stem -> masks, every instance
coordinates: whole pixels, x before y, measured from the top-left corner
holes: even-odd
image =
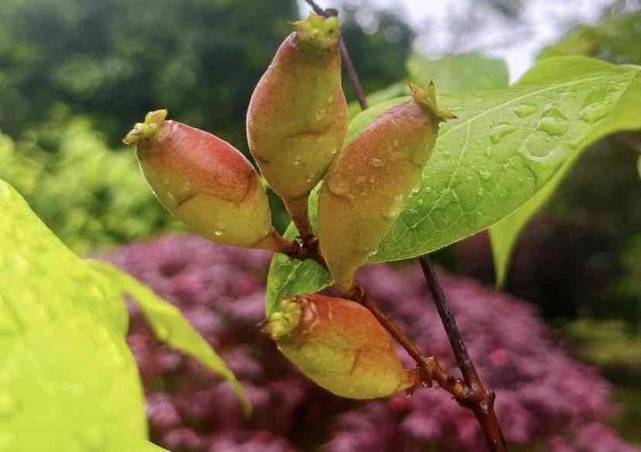
[[[429,255],[425,253],[419,260],[428,287],[446,332],[464,381],[455,378],[443,369],[434,357],[427,358],[423,356],[418,348],[375,304],[362,288],[356,288],[353,298],[367,307],[377,319],[418,364],[420,375],[424,384],[429,387],[433,377],[440,386],[452,394],[460,405],[472,410],[482,428],[488,448],[493,452],[503,452],[508,449],[494,410],[495,393],[485,389],[468,352],[449,305],[443,289],[439,282]],[[368,105],[358,74],[344,42],[341,37],[340,48],[343,62],[348,73],[351,85],[357,97],[361,109],[366,109]],[[325,10],[312,0],[304,0],[316,13],[323,16],[337,16],[337,11],[332,9]]]
[[[483,429],[488,447],[491,451],[504,451],[508,449],[494,410],[495,393],[484,388],[474,364],[469,354],[442,287],[440,284],[432,263],[427,254],[420,257],[419,261],[429,290],[442,322],[467,387],[470,392],[467,399],[459,402],[473,411]]]

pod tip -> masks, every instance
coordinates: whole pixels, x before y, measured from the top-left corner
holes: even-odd
[[[122,140],[125,145],[132,145],[149,138],[156,134],[167,117],[168,111],[164,109],[148,112],[143,123],[136,123],[130,132]]]
[[[436,87],[433,81],[430,81],[427,86],[423,88],[411,82],[409,84],[409,88],[412,94],[414,101],[431,114],[441,123],[450,119],[456,119],[457,117],[451,112],[438,106],[436,98]]]

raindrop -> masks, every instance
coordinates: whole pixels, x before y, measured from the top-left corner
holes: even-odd
[[[335,195],[341,197],[346,197],[350,199],[354,197],[351,194],[349,185],[340,178],[336,179],[330,179],[327,184],[330,192]]]
[[[375,168],[379,168],[384,166],[384,162],[382,159],[375,157],[369,157],[366,162],[367,162],[368,165]]]
[[[533,104],[525,103],[516,107],[514,111],[516,115],[522,118],[530,115],[536,112],[537,110],[537,106]]]
[[[568,131],[568,122],[566,117],[557,108],[553,108],[547,112],[545,116],[540,119],[537,125],[538,130],[540,130],[551,136],[562,136]]]
[[[605,117],[608,113],[609,109],[607,104],[592,104],[583,108],[580,112],[580,118],[585,121],[589,123],[593,123]]]
[[[392,220],[396,219],[401,212],[403,208],[404,202],[404,198],[401,194],[394,197],[391,205],[389,207],[384,213],[384,217],[388,219]]]
[[[496,144],[500,142],[503,138],[511,133],[515,130],[514,126],[507,124],[500,124],[495,126],[490,133],[490,139],[492,143]]]

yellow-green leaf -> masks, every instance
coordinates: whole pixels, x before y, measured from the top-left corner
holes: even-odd
[[[198,360],[211,370],[229,383],[242,403],[246,414],[251,413],[251,405],[241,385],[223,361],[200,334],[194,329],[177,308],[157,295],[151,290],[132,277],[107,263],[99,261],[90,261],[91,268],[108,277],[111,283],[123,294],[131,295],[149,323],[156,337],[174,348],[187,354]]]
[[[49,450],[70,451],[102,450],[118,452],[148,449],[146,420],[141,386],[133,357],[125,341],[127,314],[119,292],[104,278],[98,276],[78,257],[59,241],[37,217],[22,198],[10,185],[0,180],[0,310],[0,443],[5,451],[28,452]]]

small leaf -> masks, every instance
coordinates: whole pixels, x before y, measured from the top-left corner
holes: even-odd
[[[229,383],[242,403],[246,414],[251,413],[251,405],[242,387],[223,361],[183,316],[179,310],[132,277],[107,263],[99,261],[90,261],[91,267],[101,274],[109,277],[112,284],[124,294],[131,295],[145,316],[155,334],[158,339],[198,360],[211,370]]]

